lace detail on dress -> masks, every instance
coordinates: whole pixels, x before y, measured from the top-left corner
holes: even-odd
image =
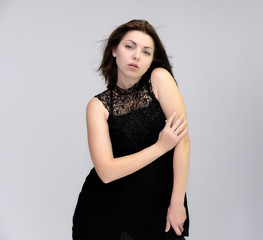
[[[118,116],[130,113],[132,111],[147,107],[153,99],[153,94],[152,92],[150,80],[146,81],[141,80],[136,83],[131,87],[127,89],[123,89],[116,85],[112,90],[107,90],[102,93],[95,96],[101,101],[106,109],[115,116]]]
[[[152,89],[150,80],[141,80],[130,88],[126,89],[123,89],[117,86],[116,86],[111,90],[109,89],[100,94],[96,96],[103,104],[109,112],[109,116],[108,121],[110,128],[116,131],[121,131],[126,137],[129,141],[129,144],[132,149],[137,151],[146,147],[145,144],[145,140],[151,130],[151,125],[156,119],[160,117],[165,120],[162,110],[158,101],[155,97]],[[123,147],[118,146],[119,149]]]
[[[122,95],[127,95],[137,91],[142,87],[145,82],[144,79],[142,79],[140,80],[132,86],[130,88],[126,89],[124,89],[120,87],[117,85],[113,88],[115,92],[116,91],[118,93]]]
[[[111,112],[111,90],[107,90],[95,96],[96,97],[101,101],[104,106],[108,111],[109,112]]]
[[[149,104],[152,100],[152,98],[148,93],[147,89],[145,87],[137,91],[135,91],[130,94],[121,94],[116,90],[118,89],[114,89],[112,93],[113,94],[112,99],[113,116],[118,116],[130,113],[130,112],[149,106]],[[123,88],[122,91],[123,93]]]
[[[152,92],[151,81],[142,79],[131,87],[127,89],[123,89],[117,86],[116,86],[111,90],[109,89],[98,95],[95,97],[98,97],[109,112],[109,116],[108,121],[110,128],[116,131],[121,131],[126,137],[129,141],[129,145],[133,150],[137,150],[141,149],[145,147],[145,140],[152,129],[150,127],[153,121],[160,117],[163,119],[165,119],[159,103]],[[120,145],[118,149],[122,148]]]
[[[163,114],[159,115],[162,111],[158,101],[155,99],[150,102],[146,107],[138,108],[138,109],[127,114],[120,115],[118,116],[110,115],[108,120],[111,127],[111,129],[122,131],[126,137],[130,142],[130,147],[136,151],[138,151],[146,147],[145,141],[149,134],[152,130],[151,127],[153,123],[157,118],[161,117],[163,119],[163,123],[165,122],[165,118]],[[151,139],[155,142],[157,140]],[[123,148],[120,145],[119,148]]]

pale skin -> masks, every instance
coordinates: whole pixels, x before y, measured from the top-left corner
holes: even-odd
[[[163,129],[160,133],[156,143],[136,153],[117,158],[113,156],[112,148],[107,121],[109,113],[100,101],[96,98],[91,99],[88,104],[86,113],[89,147],[91,156],[96,172],[104,183],[108,183],[133,173],[144,167],[154,161],[168,151],[175,147],[173,162],[174,182],[170,204],[167,213],[166,232],[172,226],[177,235],[181,235],[183,228],[183,224],[186,218],[186,212],[184,206],[184,198],[188,176],[189,162],[190,142],[187,130],[186,112],[182,97],[170,73],[161,68],[157,68],[152,72],[151,79],[154,95],[159,102],[167,120]],[[118,71],[117,85],[122,88],[128,88],[137,82],[150,66],[153,59],[154,49],[154,42],[150,36],[142,32],[134,30],[127,33],[123,38],[116,49],[112,49],[112,54],[116,59]],[[103,145],[103,151],[100,150]]]
[[[186,211],[184,205],[184,199],[188,177],[189,167],[190,145],[190,140],[187,132],[180,142],[176,145],[173,159],[174,181],[172,193],[170,203],[167,214],[167,218],[166,227],[165,231],[169,231],[170,227],[172,226],[176,233],[180,236],[183,231],[183,225],[186,218]],[[153,71],[151,78],[154,93],[160,104],[165,115],[168,116],[175,111],[180,115],[184,116],[184,119],[186,119],[186,111],[182,97],[170,73],[163,69],[159,68]]]

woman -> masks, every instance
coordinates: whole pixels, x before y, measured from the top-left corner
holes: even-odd
[[[155,30],[146,20],[133,20],[114,29],[108,40],[99,69],[104,77],[107,84],[107,90],[91,99],[87,107],[87,124],[89,148],[94,167],[86,179],[79,197],[73,219],[73,240],[119,240],[137,240],[184,239],[188,234],[189,221],[185,194],[188,176],[190,143],[187,132],[186,115],[184,104],[176,83],[173,78],[170,64],[163,46]]]

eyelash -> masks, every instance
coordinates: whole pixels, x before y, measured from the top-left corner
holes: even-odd
[[[125,45],[126,48],[129,49],[133,49],[133,47],[129,45]],[[148,56],[152,55],[147,51],[142,52]]]
[[[132,49],[133,48],[129,45],[124,46],[128,49]]]
[[[143,52],[148,56],[150,56],[150,53],[146,51]]]

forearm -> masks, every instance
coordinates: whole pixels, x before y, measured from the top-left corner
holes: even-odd
[[[158,139],[156,143],[136,153],[121,157],[115,158],[113,154],[109,135],[106,134],[106,137],[102,138],[96,138],[95,135],[99,133],[93,132],[88,134],[89,146],[92,160],[97,173],[101,179],[104,183],[108,183],[131,174],[148,165],[168,151],[172,149],[183,137],[186,133],[186,130],[182,130],[187,122],[185,121],[181,124],[182,116],[174,122],[176,114],[174,112],[167,120],[163,129],[158,135]],[[103,145],[105,146],[103,151],[97,147]]]
[[[177,145],[174,152],[173,165],[174,176],[173,183],[173,187],[170,204],[179,203],[183,203],[184,201],[185,194],[187,185],[189,170],[190,147],[190,141],[188,136],[184,136],[186,137],[180,142]]]
[[[121,157],[115,158],[113,158],[106,163],[100,170],[99,173],[100,177],[104,183],[108,183],[131,174],[146,166],[164,154],[166,152],[156,143],[136,153],[129,155]]]

